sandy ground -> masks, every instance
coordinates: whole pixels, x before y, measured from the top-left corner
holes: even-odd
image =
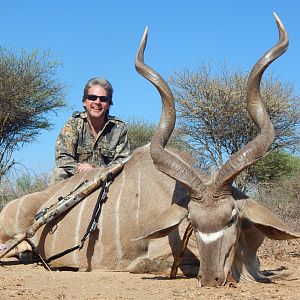
[[[288,280],[277,279],[275,283],[270,284],[252,283],[244,283],[232,284],[219,288],[199,288],[196,278],[178,278],[172,281],[166,276],[162,276],[147,274],[137,275],[124,272],[111,272],[100,270],[95,270],[91,272],[47,271],[43,266],[36,264],[21,264],[14,260],[3,260],[0,264],[0,299],[120,299],[243,299],[300,299],[300,241],[271,241],[267,240],[260,251],[262,270],[284,270],[292,273]]]

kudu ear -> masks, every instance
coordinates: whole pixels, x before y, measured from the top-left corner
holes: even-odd
[[[187,216],[187,209],[176,204],[172,204],[169,208],[164,211],[155,218],[153,220],[149,225],[139,237],[135,239],[133,239],[134,241],[142,239],[153,239],[163,237],[167,235],[179,225]]]
[[[278,240],[289,239],[300,238],[300,232],[295,232],[280,219],[268,209],[264,207],[256,202],[250,199],[243,200],[237,201],[239,208],[241,212],[241,218],[247,219],[247,220],[251,221],[254,226],[268,237],[268,238]]]

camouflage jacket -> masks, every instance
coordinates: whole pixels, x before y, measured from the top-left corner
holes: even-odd
[[[55,154],[56,167],[52,174],[52,182],[72,176],[76,173],[77,165],[79,163],[88,163],[94,167],[106,165],[110,165],[117,162],[130,155],[130,148],[128,140],[126,125],[120,120],[112,116],[108,116],[108,119],[102,130],[98,134],[96,141],[93,135],[88,121],[86,112],[75,112],[69,120],[65,124],[56,141]]]

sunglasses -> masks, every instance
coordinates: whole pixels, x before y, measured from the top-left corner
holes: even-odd
[[[87,95],[87,96],[86,98],[91,101],[96,101],[99,97],[100,102],[109,102],[109,97],[107,96],[101,96],[91,95]]]

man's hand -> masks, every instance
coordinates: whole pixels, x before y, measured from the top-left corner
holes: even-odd
[[[93,167],[87,163],[78,163],[77,168],[77,173],[80,173],[88,171],[92,169],[93,169]]]

